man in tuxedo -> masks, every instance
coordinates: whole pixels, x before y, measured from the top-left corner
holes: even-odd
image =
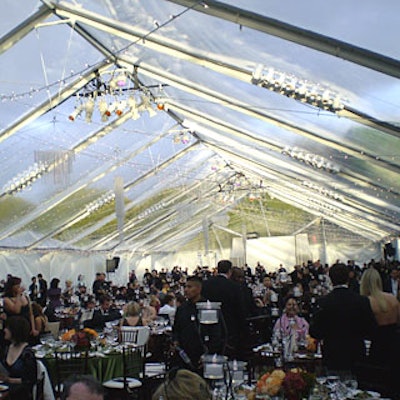
[[[43,277],[44,276],[40,273],[37,275],[39,287],[39,292],[37,298],[37,302],[43,307],[45,307],[47,303],[47,291],[48,287],[47,282]]]
[[[367,297],[361,296],[348,288],[349,271],[347,266],[342,263],[337,263],[330,268],[329,273],[333,286],[333,290],[327,295],[321,298],[318,303],[318,309],[312,318],[309,331],[311,336],[319,340],[323,340],[323,363],[328,370],[337,371],[353,371],[358,361],[362,361],[365,355],[364,339],[368,337],[373,332],[377,325]]]
[[[382,280],[383,280],[383,289],[384,291],[392,294],[398,299],[400,299],[400,295],[399,284],[400,272],[397,266],[391,266],[390,271],[389,269],[389,274],[385,276]]]
[[[89,320],[84,321],[84,327],[86,327],[94,329],[101,330],[105,327],[107,322],[115,321],[120,320],[121,316],[120,312],[112,306],[112,298],[108,295],[101,296],[99,301],[100,305],[99,309],[94,311],[92,319],[87,319]]]
[[[203,282],[202,293],[203,297],[208,300],[214,302],[221,302],[221,310],[226,324],[227,334],[226,356],[233,358],[240,358],[243,347],[243,340],[247,335],[247,329],[245,319],[245,307],[241,289],[239,285],[230,279],[232,270],[232,263],[228,260],[220,260],[217,265],[217,275],[210,278]]]

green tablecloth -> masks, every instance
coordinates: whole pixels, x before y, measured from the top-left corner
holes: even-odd
[[[105,382],[106,381],[114,378],[123,376],[123,362],[121,353],[114,353],[110,354],[104,355],[104,357],[98,356],[89,357],[88,362],[88,373],[92,375],[101,382]],[[55,358],[47,358],[42,359],[46,366],[51,380],[54,385],[55,381],[56,371]]]

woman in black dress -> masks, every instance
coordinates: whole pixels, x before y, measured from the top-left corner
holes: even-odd
[[[6,321],[5,334],[5,340],[9,343],[6,348],[4,357],[2,361],[3,366],[7,370],[7,374],[0,374],[0,379],[9,386],[9,398],[12,400],[20,400],[25,399],[29,400],[33,398],[33,388],[37,381],[37,367],[35,355],[28,342],[30,331],[30,324],[24,317],[18,316],[14,316]]]

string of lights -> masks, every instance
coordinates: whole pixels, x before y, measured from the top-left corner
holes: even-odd
[[[44,173],[46,173],[49,167],[49,164],[45,162],[39,162],[35,163],[27,169],[17,175],[9,181],[3,186],[3,194],[11,195],[17,192],[31,188],[31,185],[37,180],[41,178]]]
[[[92,202],[88,204],[87,204],[85,208],[88,213],[91,214],[97,211],[104,206],[108,204],[109,204],[115,200],[115,195],[114,191],[111,190],[104,194],[99,198]]]
[[[269,68],[265,71],[265,67],[261,64],[257,66],[252,75],[252,83],[256,85],[294,99],[303,103],[307,103],[318,108],[335,113],[344,109],[343,100],[339,94],[328,88],[316,83],[296,77],[295,75],[279,71],[273,68]]]
[[[282,154],[290,157],[301,162],[303,162],[315,168],[319,169],[323,169],[331,173],[336,174],[340,172],[340,166],[332,162],[327,160],[323,157],[319,155],[310,153],[305,150],[300,149],[296,147],[287,146],[282,150]]]

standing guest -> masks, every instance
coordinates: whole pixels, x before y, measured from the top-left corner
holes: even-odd
[[[202,294],[202,279],[197,276],[188,277],[184,290],[187,301],[182,304],[176,311],[174,322],[172,340],[176,348],[178,346],[186,352],[191,364],[190,368],[197,371],[200,367],[200,360],[202,355],[206,353],[213,354],[223,354],[226,337],[226,332],[224,328],[222,313],[219,316],[218,324],[200,325],[198,318],[197,303],[206,301]],[[180,366],[188,368],[183,359],[176,358],[175,363]]]
[[[389,269],[389,273],[388,275],[386,274],[383,281],[383,290],[386,292],[390,293],[398,299],[400,299],[400,295],[399,284],[400,273],[397,266],[391,266]]]
[[[86,288],[85,276],[81,274],[79,274],[77,278],[76,286],[78,290],[81,286],[85,286]]]
[[[24,294],[25,288],[21,286],[21,279],[17,277],[10,277],[7,282],[5,288],[3,304],[5,313],[8,319],[9,319],[15,316],[21,316],[25,318],[30,325],[30,331],[33,337],[37,337],[38,332],[35,327],[34,319],[29,298]]]
[[[394,387],[400,373],[398,363],[400,356],[400,351],[397,344],[399,343],[400,337],[397,331],[400,321],[400,304],[396,297],[390,293],[383,292],[381,276],[377,270],[372,267],[364,272],[361,279],[361,294],[368,297],[370,304],[378,325],[378,327],[371,338],[372,340],[369,355],[369,361],[378,366],[388,366],[390,369],[392,386]]]
[[[228,337],[226,348],[226,355],[233,358],[239,358],[244,339],[247,335],[247,331],[245,321],[244,303],[241,290],[238,284],[230,279],[232,271],[232,263],[228,260],[220,260],[217,265],[217,275],[209,278],[203,283],[202,294],[207,300],[214,302],[221,302],[221,309],[226,325]]]
[[[33,302],[38,300],[37,299],[39,292],[39,286],[37,282],[36,276],[33,276],[31,279],[31,283],[28,288],[30,300]]]
[[[62,306],[62,303],[61,298],[62,292],[58,285],[59,285],[60,281],[58,278],[53,278],[50,283],[50,286],[47,293],[49,301],[53,307],[58,307]]]
[[[135,270],[131,270],[130,274],[129,275],[129,283],[134,283],[136,280],[137,282],[137,278]]]
[[[44,276],[40,273],[37,275],[39,287],[39,291],[37,301],[42,307],[45,307],[47,303],[47,288],[48,290],[47,281],[42,277]]]
[[[350,290],[352,290],[358,294],[360,294],[360,285],[358,277],[355,269],[353,268],[355,267],[348,267],[349,269],[349,281],[348,285]]]
[[[101,296],[108,294],[110,288],[109,284],[106,280],[106,274],[104,273],[96,273],[96,278],[92,286],[92,291],[96,298],[96,300],[99,300]]]
[[[79,376],[73,376],[66,381],[63,386],[63,391],[61,395],[61,400],[104,400],[104,390],[102,385],[93,376],[89,375],[83,375]]]
[[[50,286],[47,292],[47,297],[48,295],[49,302],[46,308],[45,313],[48,318],[49,322],[56,322],[60,320],[56,315],[56,309],[62,306],[61,295],[61,288],[58,287],[60,280],[57,278],[53,278],[50,283]]]
[[[329,276],[333,285],[333,290],[328,294],[319,300],[319,308],[314,315],[311,321],[310,328],[310,335],[319,340],[323,339],[323,364],[330,370],[342,371],[347,370],[354,371],[356,363],[362,361],[365,357],[366,352],[365,350],[364,339],[370,336],[374,331],[376,327],[376,322],[368,299],[348,289],[348,284],[349,274],[348,267],[342,263],[336,263],[329,270]]]
[[[29,400],[33,398],[33,388],[37,380],[37,368],[36,359],[33,350],[29,347],[28,342],[30,330],[30,325],[26,319],[22,317],[16,316],[6,321],[5,334],[5,338],[9,343],[5,351],[5,355],[2,363],[7,371],[7,374],[0,375],[0,379],[9,386],[9,399],[14,400]]]
[[[261,301],[257,298],[258,302],[254,299],[253,293],[250,287],[246,285],[245,278],[245,271],[241,268],[237,267],[233,267],[231,277],[230,279],[238,284],[242,293],[243,301],[244,302],[245,316],[249,317],[258,315],[262,309],[263,305]]]

